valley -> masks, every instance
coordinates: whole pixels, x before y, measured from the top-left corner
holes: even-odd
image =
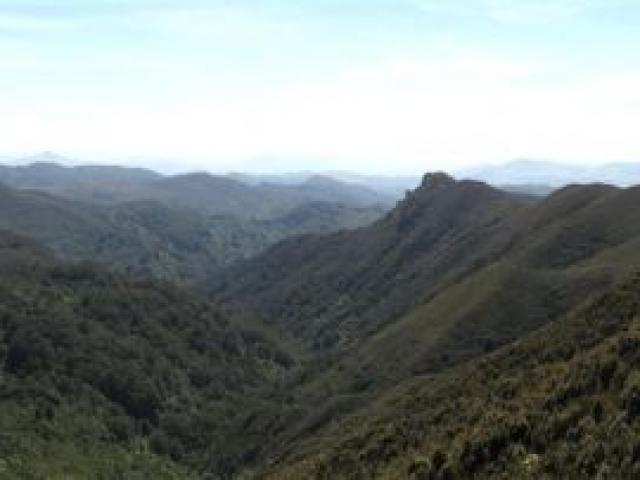
[[[233,202],[233,189],[255,189],[251,183],[227,182],[202,174],[166,178],[149,171],[134,173],[114,167],[73,168],[36,165],[31,167],[4,167],[0,184],[0,352],[3,363],[0,400],[3,404],[0,478],[221,478],[228,479],[573,478],[598,476],[613,470],[632,478],[640,469],[636,449],[639,287],[640,257],[640,189],[600,184],[568,185],[542,197],[508,191],[474,180],[457,180],[444,173],[430,173],[391,208],[367,188],[313,178],[294,184],[272,183],[241,197],[251,207]],[[617,432],[615,442],[605,441],[611,431]]]

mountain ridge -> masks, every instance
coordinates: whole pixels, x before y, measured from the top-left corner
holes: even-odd
[[[371,224],[331,233],[336,221],[355,222],[369,210],[320,202],[292,205],[284,215],[265,219],[241,220],[196,208],[176,208],[177,201],[148,199],[102,204],[62,198],[51,193],[0,186],[0,227],[34,238],[30,240],[0,232],[0,353],[11,388],[28,400],[26,410],[12,399],[0,423],[14,433],[23,429],[39,448],[50,448],[40,429],[91,421],[90,458],[101,472],[113,472],[95,456],[103,448],[109,458],[132,458],[151,473],[166,467],[181,479],[207,474],[227,478],[458,478],[564,474],[593,476],[603,468],[602,460],[576,461],[562,416],[595,410],[599,396],[606,398],[597,413],[612,429],[617,412],[626,412],[635,360],[619,359],[621,380],[614,386],[570,394],[558,387],[564,381],[578,389],[598,378],[600,366],[577,379],[562,373],[586,366],[571,356],[599,361],[607,357],[608,342],[626,342],[626,329],[635,327],[637,281],[622,283],[640,270],[640,187],[623,188],[602,184],[568,185],[543,198],[511,193],[476,180],[460,180],[441,172],[425,173],[419,186]],[[292,235],[250,258],[211,273],[216,258],[207,256],[219,240],[238,246],[284,230]],[[169,178],[178,195],[193,192],[192,202],[206,202],[208,191],[240,188],[237,182],[198,173]],[[73,260],[93,260],[135,275],[133,259],[152,269],[142,282]],[[163,268],[176,269],[182,252],[190,252],[180,270],[192,276],[194,293],[170,286],[180,275],[163,276]],[[63,407],[29,397],[27,380],[48,386]],[[32,467],[7,453],[15,464],[34,474],[54,461],[40,450]],[[122,368],[108,378],[94,371],[104,352]],[[528,397],[528,374],[549,394],[551,404]],[[578,440],[581,449],[594,453],[588,435],[602,437],[604,430],[590,424]],[[57,383],[60,376],[85,389],[76,403]],[[78,455],[78,431],[73,427],[60,437],[65,448]],[[210,334],[191,331],[203,311],[218,312],[200,326],[219,329]],[[92,376],[77,368],[85,347],[94,349],[97,358],[86,362]],[[172,380],[165,387],[173,400],[155,394],[165,366]],[[141,364],[122,341],[132,341],[147,354]],[[115,404],[119,420],[95,411],[94,406]],[[11,421],[11,414],[28,419],[32,407],[38,428]],[[151,386],[124,372],[130,360],[133,371],[154,378]],[[144,443],[150,456],[133,457],[131,440]],[[213,226],[224,225],[230,238],[210,237]],[[632,439],[632,418],[620,438]],[[617,451],[603,447],[608,458],[618,463]],[[624,317],[610,324],[607,312]],[[99,343],[97,332],[115,340]],[[547,431],[560,433],[541,444]],[[52,252],[66,256],[66,262],[52,258]],[[193,361],[198,371],[182,370]],[[118,376],[132,383],[122,388]],[[558,417],[544,417],[545,407]],[[590,333],[588,325],[605,325]],[[37,399],[51,397],[39,389]],[[561,449],[555,457],[547,445]],[[539,461],[531,471],[524,463]],[[139,416],[152,423],[143,428]],[[592,343],[573,345],[586,337]],[[98,429],[111,433],[99,438]],[[545,427],[533,426],[530,417]]]
[[[308,347],[312,359],[306,373],[287,388],[290,407],[275,411],[268,408],[252,415],[265,419],[254,426],[258,430],[268,423],[276,432],[262,448],[263,459],[280,458],[321,440],[319,432],[342,421],[403,383],[447,372],[525,337],[576,308],[585,301],[640,270],[640,189],[609,187],[600,185],[570,186],[545,199],[531,203],[476,181],[454,181],[449,175],[426,175],[420,187],[377,223],[357,231],[325,238],[307,237],[281,243],[263,255],[231,269],[232,288],[240,286],[239,304],[281,331],[289,332]],[[371,293],[363,307],[349,297],[362,299],[366,282],[373,277],[379,286],[387,255],[403,255],[403,241],[415,234],[423,253],[409,248],[411,263],[422,255],[442,257],[437,244],[428,242],[441,226],[447,247],[460,238],[461,256],[467,259],[475,253],[478,263],[466,263],[458,276],[455,269],[437,271],[437,284],[419,282],[409,268],[393,278],[392,286]],[[500,233],[483,254],[468,249],[481,247],[475,242],[465,243],[470,234],[450,219],[453,211],[464,226],[494,225]],[[370,251],[373,243],[381,254],[352,271],[351,277],[342,276],[360,260],[359,250]],[[397,301],[398,288],[408,294],[404,308],[389,312],[379,307],[391,298]],[[327,332],[344,332],[347,342],[325,342]],[[394,250],[389,254],[376,231],[383,227]],[[427,278],[434,270],[430,262],[420,264],[417,272]],[[223,301],[235,296],[223,287]],[[364,324],[368,308],[374,323]],[[334,282],[336,290],[318,290]],[[334,265],[327,267],[327,258],[338,258]],[[506,199],[508,208],[503,210],[498,207]],[[410,292],[406,285],[409,278],[414,286]],[[329,315],[333,315],[333,322],[325,327]]]
[[[280,244],[261,257],[233,270],[228,276],[234,280],[229,293],[223,291],[221,299],[234,296],[234,290],[247,283],[248,298],[241,297],[241,303],[248,305],[254,304],[271,291],[275,295],[257,308],[272,318],[290,318],[299,324],[295,305],[289,311],[267,310],[272,306],[294,305],[289,300],[302,293],[308,279],[299,278],[289,286],[277,286],[285,268],[289,268],[297,276],[296,268],[309,273],[309,279],[313,278],[314,288],[322,288],[331,296],[330,285],[336,285],[342,298],[350,302],[345,296],[373,289],[367,295],[370,302],[376,297],[388,312],[383,318],[389,319],[409,306],[419,291],[424,295],[424,289],[416,285],[435,281],[448,274],[451,281],[507,246],[508,240],[497,227],[515,220],[511,211],[523,207],[522,202],[509,194],[477,182],[466,181],[460,182],[445,174],[425,175],[422,185],[398,204],[394,210],[368,228],[324,237],[297,239]],[[392,296],[402,291],[402,283],[412,290],[392,299],[380,299],[378,294],[391,279],[394,279],[394,290],[387,293]],[[479,243],[475,260],[472,254],[462,262],[460,254],[469,243]],[[359,311],[360,320],[352,328],[371,328],[365,312]],[[328,320],[336,322],[342,314],[338,305]],[[431,223],[415,223],[423,215],[429,216]],[[327,307],[320,301],[315,310],[321,314]],[[424,274],[421,278],[417,269],[422,260]],[[450,247],[453,236],[458,238],[458,246]],[[423,251],[428,251],[427,256],[419,260]],[[334,265],[334,270],[326,270],[326,265]],[[318,297],[318,290],[307,290],[307,295],[312,291]],[[298,328],[289,323],[286,330]],[[497,237],[487,239],[491,234],[495,231]],[[341,259],[332,262],[328,257]],[[420,212],[426,208],[430,213]],[[461,230],[455,232],[456,224]],[[467,217],[471,223],[465,224]]]
[[[124,167],[91,165],[67,167],[55,162],[60,157],[49,155],[25,159],[42,161],[20,166],[0,166],[0,181],[16,188],[41,190],[62,197],[78,201],[102,204],[114,204],[144,200],[152,200],[163,203],[170,208],[191,208],[213,215],[231,215],[248,220],[267,220],[285,215],[290,211],[305,204],[319,202],[343,205],[358,208],[390,208],[395,198],[360,185],[350,184],[333,179],[306,181],[294,185],[269,183],[250,184],[225,175],[215,175],[205,172],[196,172],[174,175],[162,175],[147,169]]]

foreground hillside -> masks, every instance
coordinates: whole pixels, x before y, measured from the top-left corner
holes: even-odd
[[[270,335],[247,320],[232,319],[199,298],[172,287],[133,282],[86,265],[65,265],[51,259],[46,252],[23,239],[0,231],[0,355],[3,369],[0,376],[1,478],[197,478],[203,470],[222,475],[238,463],[226,431],[239,412],[266,397],[266,393],[294,367],[294,359]]]
[[[640,276],[633,279],[526,338],[481,359],[439,375],[414,379],[375,401],[340,424],[334,424],[317,433],[312,442],[299,444],[259,477],[271,479],[315,478],[320,479],[394,479],[521,478],[525,479],[586,478],[639,478],[640,469]]]

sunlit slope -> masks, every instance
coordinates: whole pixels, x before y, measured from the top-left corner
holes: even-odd
[[[339,424],[328,424],[312,441],[295,448],[266,471],[261,478],[280,479],[307,478],[379,478],[383,479],[474,478],[635,478],[640,472],[637,454],[640,438],[638,434],[638,410],[640,350],[640,283],[636,278],[603,295],[523,339],[478,360],[435,376],[417,377],[388,392]]]

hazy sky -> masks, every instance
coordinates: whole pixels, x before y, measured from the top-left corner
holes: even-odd
[[[50,150],[88,160],[119,159],[167,169],[256,170],[344,169],[375,172],[416,172],[506,160],[517,157],[546,158],[572,162],[640,161],[640,0],[0,0],[0,154],[14,154]]]

